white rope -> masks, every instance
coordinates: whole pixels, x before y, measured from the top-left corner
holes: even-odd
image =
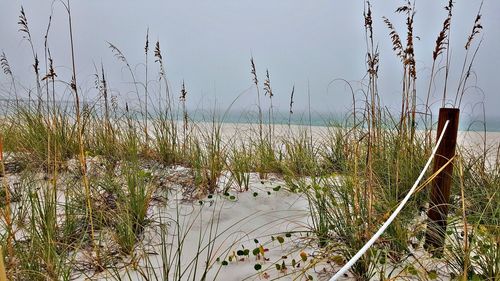
[[[381,235],[385,230],[392,222],[402,209],[414,192],[429,166],[436,153],[437,150],[441,142],[448,125],[449,121],[448,119],[444,126],[440,136],[426,164],[412,187],[401,203],[387,220],[373,236],[349,261],[349,262],[342,267],[329,281],[335,281],[351,268],[357,261],[374,243]]]

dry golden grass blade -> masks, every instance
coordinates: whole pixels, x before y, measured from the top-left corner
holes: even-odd
[[[6,271],[5,268],[3,260],[3,251],[1,245],[0,247],[0,281],[7,281]]]
[[[0,135],[0,172],[3,177],[2,185],[5,190],[5,208],[6,209],[2,210],[7,228],[7,250],[9,257],[13,257],[12,233],[12,223],[10,205],[11,201],[10,196],[10,192],[8,188],[8,184],[5,175],[5,169],[3,155],[3,137],[4,136]],[[0,281],[7,280],[5,268],[3,262],[3,251],[0,245]]]

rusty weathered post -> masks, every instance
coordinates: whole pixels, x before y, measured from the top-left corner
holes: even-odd
[[[430,201],[429,205],[427,230],[426,233],[425,248],[437,256],[442,256],[447,223],[447,217],[450,192],[452,181],[453,167],[453,163],[450,163],[432,180],[431,185]],[[441,135],[444,125],[448,119],[449,123],[445,132],[441,143],[437,150],[434,161],[433,172],[435,174],[446,165],[455,154],[459,121],[459,109],[453,108],[441,108],[439,112],[438,128],[437,133],[437,139]]]

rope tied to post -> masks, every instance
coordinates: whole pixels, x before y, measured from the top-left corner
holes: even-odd
[[[366,244],[329,280],[331,281],[335,281],[350,269],[359,259],[374,243],[382,234],[386,229],[392,222],[404,207],[415,191],[426,172],[436,153],[438,149],[445,134],[447,128],[450,121],[448,119],[444,125],[444,126],[436,144],[429,158],[417,179],[410,190],[392,214]]]

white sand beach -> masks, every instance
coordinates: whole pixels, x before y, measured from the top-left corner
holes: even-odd
[[[127,280],[149,280],[144,276],[155,276],[156,280],[164,280],[167,275],[176,280],[199,280],[203,276],[208,280],[226,280],[230,281],[249,280],[306,280],[311,277],[315,280],[327,280],[341,267],[342,261],[337,264],[328,257],[321,256],[322,251],[313,238],[312,225],[308,200],[303,193],[291,192],[281,175],[272,175],[262,181],[257,174],[251,173],[248,191],[242,191],[231,179],[228,171],[218,181],[218,194],[191,198],[185,197],[190,188],[168,180],[174,177],[182,177],[190,174],[190,169],[180,166],[151,170],[164,180],[168,189],[162,200],[152,203],[147,214],[147,219],[153,222],[146,229],[132,256],[124,258],[118,269],[105,269],[101,272],[83,271],[74,276],[76,280],[115,280],[119,278]],[[498,148],[500,141],[500,132],[489,132],[485,135],[474,132],[459,132],[459,145],[464,148],[480,149],[484,145],[490,148]],[[231,143],[243,142],[256,132],[257,124],[221,124],[222,142]],[[281,138],[306,132],[318,145],[331,128],[321,127],[274,125],[275,137]],[[77,261],[84,263],[87,258],[84,252],[76,253]],[[90,157],[87,161],[95,166],[99,159]],[[117,246],[104,244],[103,247],[113,248]],[[207,123],[202,123],[198,126],[212,126]],[[347,274],[344,280],[353,280]],[[64,198],[60,197],[60,204],[64,204]],[[446,271],[441,271],[442,276],[446,276]],[[11,176],[10,181],[16,181]]]

